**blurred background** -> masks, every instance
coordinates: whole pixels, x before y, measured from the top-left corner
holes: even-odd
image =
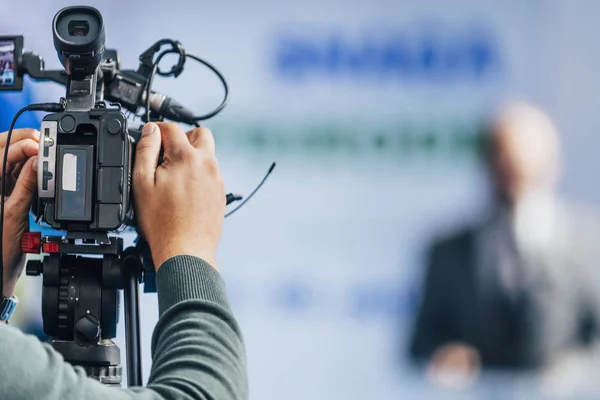
[[[228,191],[249,194],[274,160],[278,166],[266,185],[246,207],[226,221],[218,258],[235,314],[242,325],[247,349],[251,399],[347,399],[454,398],[463,399],[599,398],[597,349],[600,261],[595,255],[595,207],[600,204],[600,186],[596,182],[600,144],[600,49],[598,45],[600,4],[592,1],[490,0],[359,0],[222,2],[131,0],[120,2],[86,1],[103,13],[108,47],[119,50],[122,69],[136,69],[139,55],[161,37],[180,40],[189,52],[209,60],[225,75],[232,92],[227,109],[204,124],[215,133],[219,161]],[[25,48],[43,56],[48,70],[61,67],[52,44],[51,21],[56,12],[73,1],[13,2],[0,16],[0,35],[24,34]],[[154,89],[172,96],[200,114],[217,106],[223,92],[216,77],[190,60],[179,79],[156,79]],[[0,130],[6,131],[15,112],[29,102],[56,101],[65,91],[59,85],[27,81],[23,93],[0,94]],[[39,335],[41,278],[22,277],[17,325]],[[150,375],[150,337],[157,318],[156,294],[144,294],[141,302],[145,380]],[[18,126],[39,126],[42,115],[24,115]],[[125,355],[124,326],[120,323],[116,341]]]

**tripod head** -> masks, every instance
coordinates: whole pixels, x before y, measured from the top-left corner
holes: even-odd
[[[50,343],[70,363],[84,367],[90,376],[94,376],[104,384],[119,385],[121,381],[120,349],[110,340],[116,336],[116,328],[119,312],[119,289],[123,289],[123,284],[126,273],[122,266],[123,240],[115,237],[98,247],[80,244],[75,239],[68,237],[45,237],[43,247],[51,253],[41,261],[33,260],[29,261],[26,268],[27,275],[36,276],[43,273],[42,310],[44,332],[50,336]],[[31,252],[36,236],[30,233],[22,239]],[[84,255],[97,255],[100,251],[104,252],[101,258],[84,257]],[[138,300],[129,298],[128,302]],[[129,379],[137,379],[129,375]],[[139,343],[139,336],[135,343]]]
[[[42,310],[44,332],[50,336],[50,344],[70,363],[84,367],[89,375],[108,385],[121,385],[120,349],[112,341],[116,334],[120,303],[119,290],[123,289],[125,296],[125,318],[127,341],[128,384],[132,386],[141,385],[141,357],[139,333],[139,285],[145,275],[143,271],[144,254],[148,251],[142,247],[123,249],[123,239],[93,233],[82,239],[86,235],[69,233],[65,236],[47,236],[42,238],[40,233],[29,232],[22,237],[22,251],[33,253],[42,251],[46,254],[41,261],[29,260],[25,272],[30,276],[38,276],[43,273]],[[137,242],[142,246],[146,242]]]

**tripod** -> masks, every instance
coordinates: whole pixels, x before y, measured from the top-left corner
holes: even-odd
[[[41,237],[41,233],[26,233],[22,240],[23,251],[32,253],[31,249],[40,248],[47,254],[42,260],[29,260],[25,272],[30,276],[43,275],[42,306],[43,329],[54,349],[62,355],[67,362],[84,368],[87,375],[107,385],[120,386],[122,381],[122,368],[120,364],[120,348],[111,340],[115,337],[120,303],[119,289],[124,289],[127,369],[128,386],[138,386],[142,385],[139,328],[139,286],[143,273],[142,266],[144,247],[130,247],[123,250],[123,238],[109,237],[103,233],[68,232],[66,237],[52,236]]]

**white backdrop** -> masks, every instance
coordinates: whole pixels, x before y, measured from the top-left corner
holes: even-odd
[[[474,216],[484,202],[485,190],[468,142],[476,134],[476,122],[500,101],[515,96],[536,101],[552,113],[563,131],[567,155],[565,193],[594,202],[600,201],[594,178],[599,120],[600,52],[595,43],[600,31],[594,17],[600,7],[591,2],[493,1],[316,1],[276,2],[216,2],[168,1],[88,2],[101,10],[105,19],[108,47],[118,48],[123,67],[136,68],[139,54],[160,37],[179,39],[187,50],[212,62],[224,73],[231,87],[231,102],[224,113],[206,123],[216,134],[219,160],[229,190],[248,194],[274,159],[279,165],[265,187],[248,206],[226,222],[219,260],[235,312],[243,327],[247,347],[252,399],[385,399],[414,396],[424,388],[410,373],[402,353],[414,306],[424,244],[433,235]],[[71,2],[47,1],[36,4],[7,2],[0,19],[0,34],[23,33],[27,48],[44,56],[48,68],[58,68],[50,28],[54,12]],[[158,80],[156,88],[201,111],[217,105],[222,92],[215,78],[191,62],[178,81]],[[157,318],[155,295],[143,295],[144,377],[149,376],[151,333]],[[52,101],[64,93],[54,84],[29,84],[37,101]],[[124,328],[121,323],[117,341],[124,350]]]

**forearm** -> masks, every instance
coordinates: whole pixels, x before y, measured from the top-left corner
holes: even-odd
[[[129,400],[192,399],[247,399],[247,389],[245,355],[240,332],[227,304],[224,286],[217,272],[198,258],[179,256],[168,261],[158,270],[157,279],[160,317],[154,332],[152,343],[152,369],[147,388],[119,389],[106,387],[86,377],[82,370],[64,363],[61,357],[48,346],[40,344],[35,338],[26,336],[14,329],[0,326],[0,357],[11,362],[0,363],[0,376],[4,381],[0,386],[0,398],[52,400],[57,399],[94,399]]]
[[[16,290],[17,282],[14,280],[4,281],[3,284],[2,295],[6,297],[10,297],[14,295]]]
[[[26,256],[22,255],[19,259],[14,265],[7,269],[3,276],[2,295],[8,297],[10,297],[14,295],[17,287],[19,278],[26,264],[27,260]]]
[[[229,308],[223,283],[219,274],[209,265],[197,258],[188,256],[180,256],[166,262],[157,273],[157,289],[159,293],[159,309],[160,317],[153,336],[152,345],[153,363],[148,387],[162,394],[167,398],[181,398],[185,393],[189,398],[232,399],[247,399],[246,364],[243,344],[239,328]]]

